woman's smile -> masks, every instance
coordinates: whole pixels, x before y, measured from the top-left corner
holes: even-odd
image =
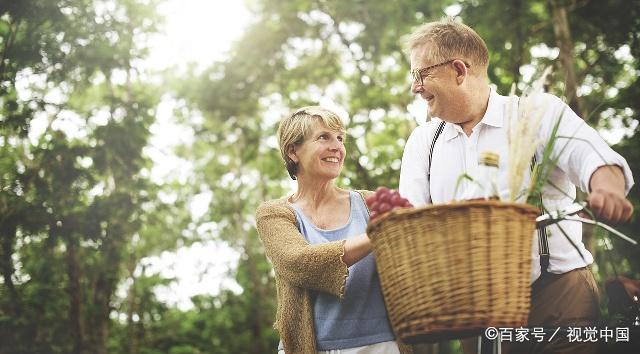
[[[340,161],[341,160],[337,157],[327,157],[320,159],[326,162],[335,163],[339,163]]]

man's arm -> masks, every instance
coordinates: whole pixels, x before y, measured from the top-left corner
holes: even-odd
[[[428,163],[427,158],[428,141],[430,141],[428,131],[430,127],[427,126],[433,123],[429,122],[426,126],[419,127],[415,129],[410,136],[405,146],[402,159],[399,183],[399,193],[416,207],[428,204],[430,200],[429,187],[427,176]]]
[[[553,153],[557,158],[557,167],[567,174],[572,183],[589,194],[587,201],[596,218],[609,222],[629,221],[634,209],[631,204],[625,197],[634,184],[633,176],[626,160],[609,146],[600,135],[556,96],[545,94],[544,99],[549,108],[542,123],[543,140],[549,139],[558,117],[562,115],[557,134],[558,139],[555,144]]]
[[[593,211],[596,217],[608,222],[619,222],[628,221],[631,217],[633,213],[633,206],[625,197],[625,179],[622,169],[616,165],[607,165],[597,168],[591,176],[589,184],[590,192],[587,201],[591,210]]]

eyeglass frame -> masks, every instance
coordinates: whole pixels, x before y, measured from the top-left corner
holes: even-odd
[[[424,73],[441,66],[447,65],[455,61],[455,60],[459,60],[463,62],[467,68],[471,68],[471,65],[464,61],[459,59],[451,59],[449,60],[423,68],[411,70],[410,71],[411,74],[413,79],[413,83],[419,83],[421,87],[422,86],[424,86],[423,72]]]

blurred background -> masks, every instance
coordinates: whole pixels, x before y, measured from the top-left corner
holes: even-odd
[[[402,148],[412,129],[426,120],[426,105],[409,94],[409,64],[400,47],[400,38],[419,24],[447,15],[457,16],[485,39],[490,51],[490,79],[497,92],[507,95],[513,83],[521,92],[547,64],[555,68],[548,90],[563,98],[629,161],[637,180],[640,176],[640,145],[638,119],[640,103],[640,2],[624,0],[427,0],[419,1],[397,0],[289,0],[0,0],[0,353],[274,353],[279,338],[272,328],[275,311],[275,290],[272,270],[254,229],[254,211],[259,202],[289,193],[293,186],[280,159],[275,134],[277,121],[295,107],[320,104],[338,112],[348,124],[347,156],[341,186],[371,189],[381,185],[397,188]],[[611,275],[640,276],[638,251],[598,230],[586,229],[585,238],[596,259],[594,270],[601,287]],[[432,353],[459,353],[456,341],[421,349]],[[638,240],[640,225],[637,215],[631,224],[616,226]],[[638,211],[640,195],[636,186],[629,195]]]

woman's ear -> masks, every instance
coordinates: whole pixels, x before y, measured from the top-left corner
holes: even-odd
[[[294,163],[298,163],[299,161],[296,151],[295,147],[294,145],[290,145],[287,149],[287,155]]]

